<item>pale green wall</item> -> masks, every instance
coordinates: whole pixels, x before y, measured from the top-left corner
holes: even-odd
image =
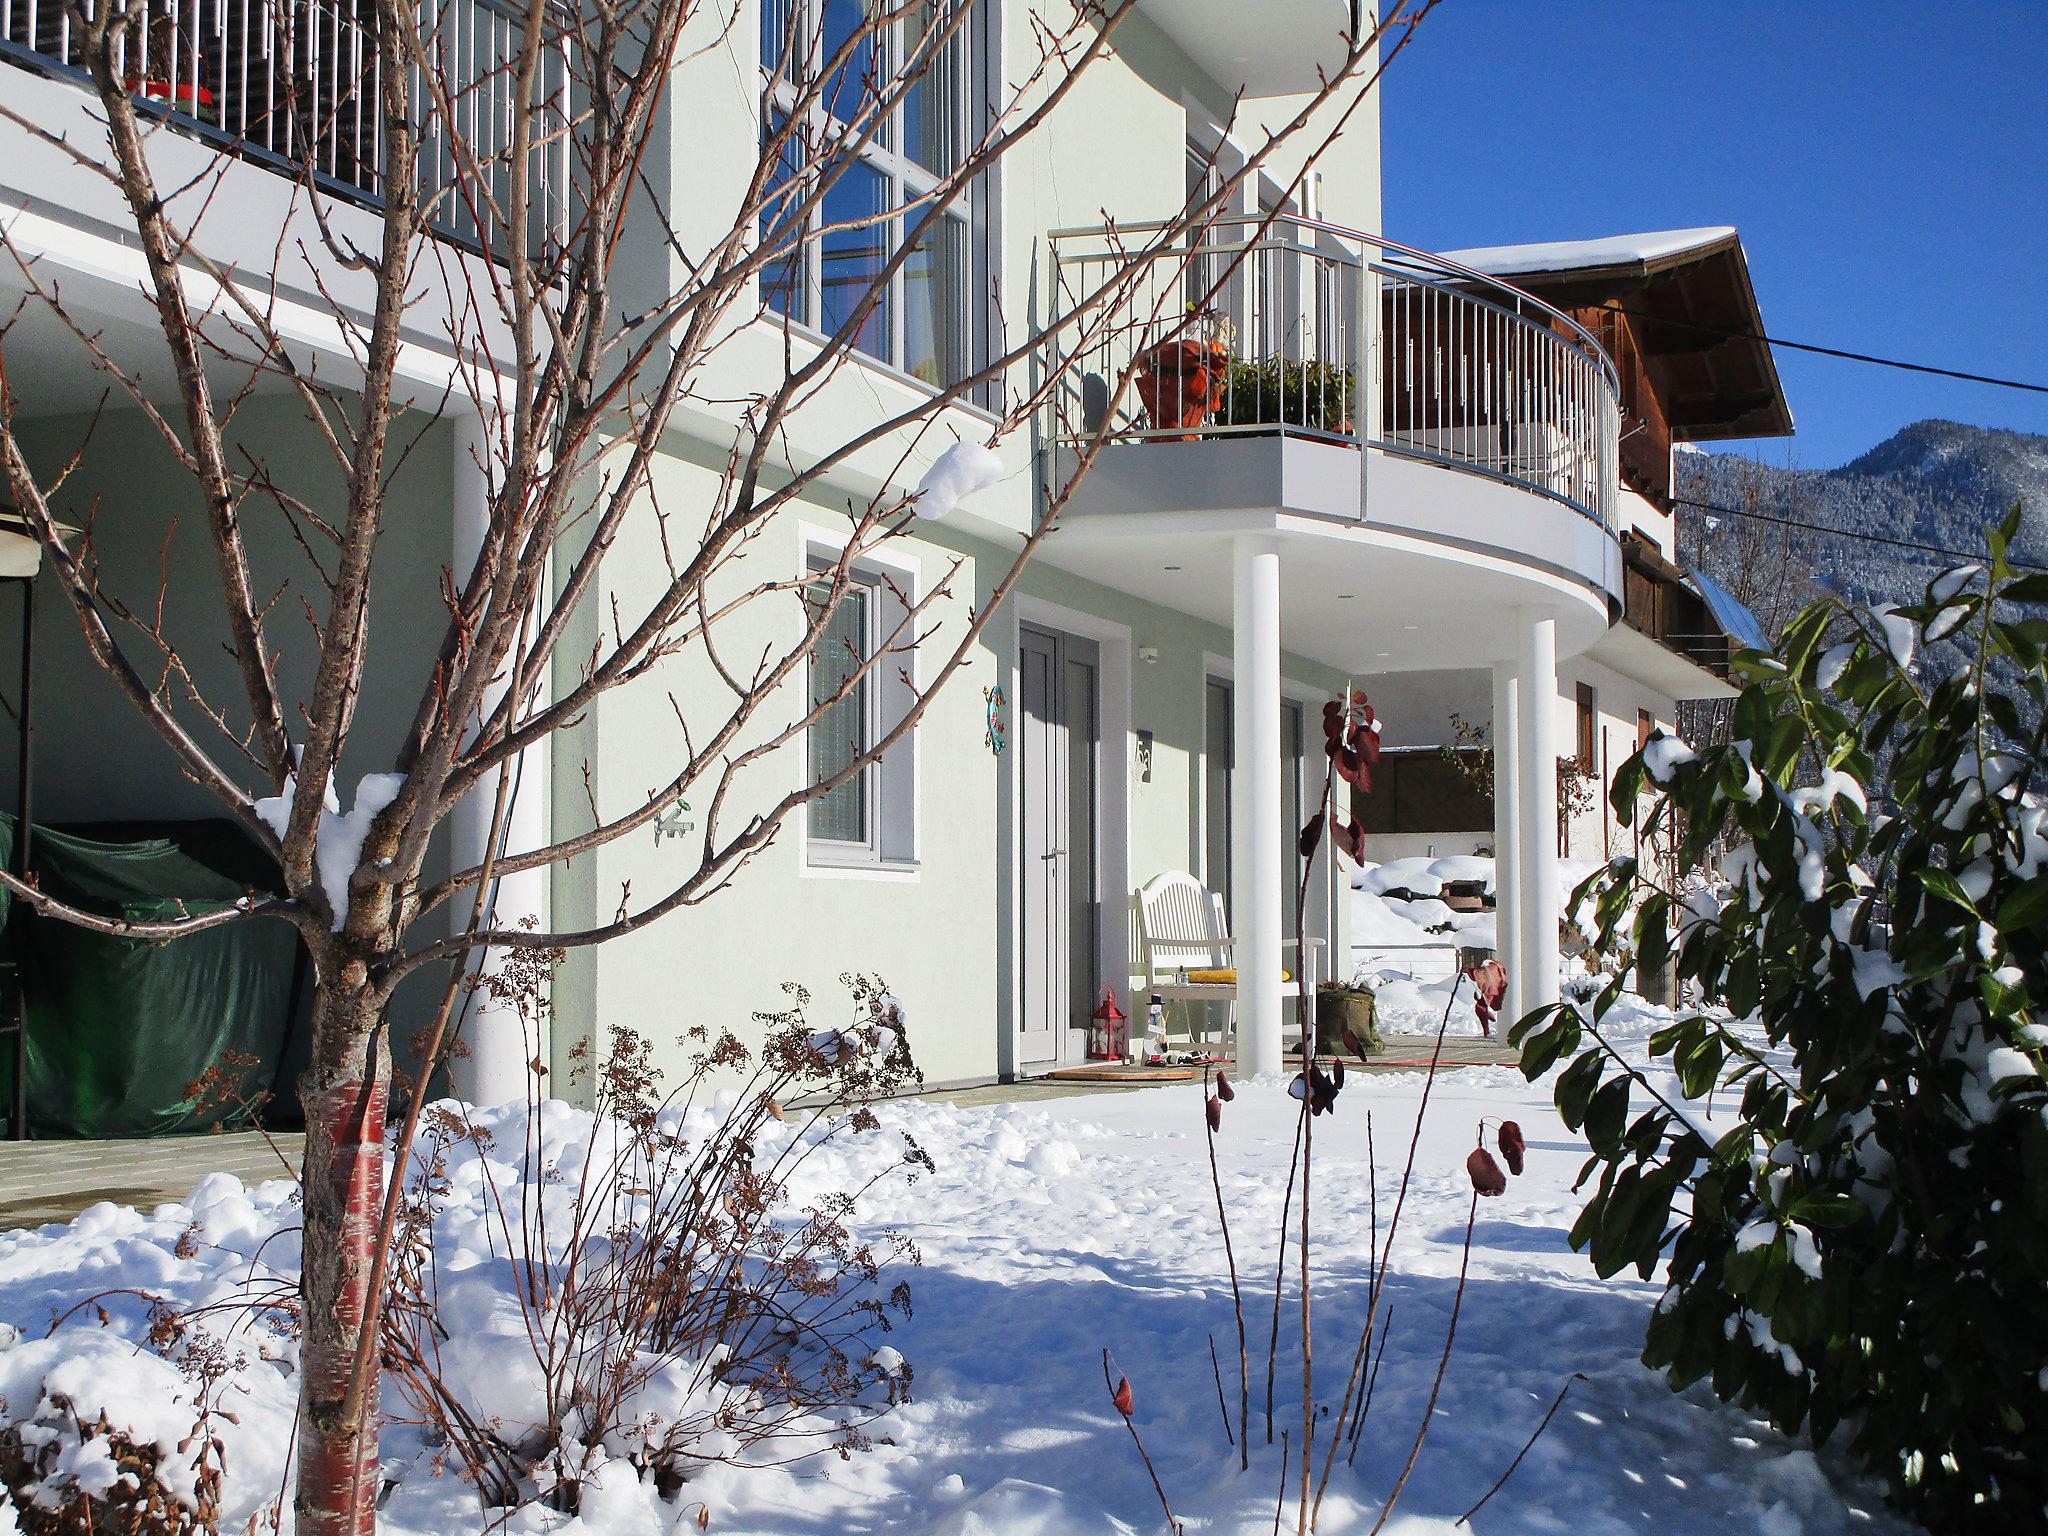
[[[920,866],[913,877],[848,878],[807,869],[793,822],[717,895],[599,953],[573,951],[556,981],[556,1091],[566,1090],[573,1041],[624,1024],[653,1036],[671,1065],[682,1059],[675,1041],[693,1025],[759,1036],[751,1015],[784,1006],[783,982],[809,988],[819,1023],[843,1017],[842,971],[880,973],[908,1008],[918,1058],[931,1081],[985,1078],[1007,1067],[1014,972],[1012,763],[985,746],[984,686],[1012,687],[1017,616],[1004,610],[932,708],[916,737]],[[1187,100],[1227,112],[1230,97],[1145,16],[1135,12],[1118,30],[1115,49],[993,177],[998,290],[1014,337],[1046,318],[1045,233],[1058,227],[1166,217],[1182,203]],[[1198,779],[1206,653],[1229,655],[1229,632],[1039,564],[1023,576],[1020,593],[1127,624],[1160,660],[1132,667],[1132,726],[1155,733],[1153,782],[1131,786],[1129,887],[1163,870],[1199,867]],[[756,150],[756,14],[744,7],[730,32],[681,66],[651,172],[689,245],[725,225]],[[675,658],[637,687],[606,698],[556,744],[552,778],[557,835],[588,825],[587,781],[607,817],[633,806],[673,771],[682,747],[671,691],[700,735],[718,708],[721,687],[699,653]],[[803,564],[802,520],[828,531],[844,524],[828,502],[908,489],[947,441],[987,438],[988,418],[959,409],[917,445],[883,441],[842,466],[809,513],[778,517],[720,587],[792,578]],[[669,889],[690,860],[680,844],[640,833],[553,878],[554,917],[562,927],[611,918],[627,889],[635,905]],[[793,420],[778,453],[800,464],[916,401],[915,387],[856,362],[843,368]],[[706,407],[682,411],[673,450],[656,466],[654,495],[681,543],[713,506],[732,433]],[[889,548],[914,557],[927,584],[956,556],[963,560],[938,633],[920,648],[933,667],[1009,565],[1014,547],[960,532],[923,530]],[[568,683],[614,609],[636,616],[664,575],[651,513],[630,528],[557,664],[557,687]],[[981,523],[1021,532],[1035,522],[1041,463],[1026,433],[1000,445],[1011,474],[970,506]],[[698,394],[743,397],[781,374],[781,339],[759,325],[722,347]],[[750,655],[794,631],[794,600],[758,606],[719,641],[726,656]],[[763,804],[802,775],[800,744],[763,761],[733,793],[732,816]],[[999,74],[1020,81],[1036,56],[1027,3],[1006,0]],[[674,277],[673,257],[642,229],[636,281],[651,294]],[[1377,131],[1347,145],[1357,177],[1370,160],[1376,203]],[[1289,662],[1295,680],[1335,691],[1341,676]],[[699,836],[709,785],[690,796]]]

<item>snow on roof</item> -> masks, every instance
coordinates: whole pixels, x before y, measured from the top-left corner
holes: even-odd
[[[1447,259],[1490,275],[1501,275],[1593,269],[1651,262],[1710,246],[1737,235],[1733,226],[1708,227],[1619,235],[1597,239],[1474,248],[1443,253]]]

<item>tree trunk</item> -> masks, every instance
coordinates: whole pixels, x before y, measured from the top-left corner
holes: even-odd
[[[368,1288],[383,1191],[383,1146],[391,1070],[388,1042],[367,992],[346,986],[352,966],[321,965],[313,1003],[313,1061],[300,1081],[307,1131],[303,1189],[301,1400],[295,1509],[299,1536],[373,1536],[378,1485],[378,1371],[373,1366],[355,1414],[347,1414],[345,1401],[368,1298]]]

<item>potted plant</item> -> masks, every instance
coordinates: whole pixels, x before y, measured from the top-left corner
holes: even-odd
[[[1146,348],[1135,358],[1137,391],[1154,433],[1169,441],[1199,441],[1199,429],[1222,403],[1230,381],[1232,325],[1226,318],[1212,311],[1197,317],[1180,334]]]
[[[1216,425],[1266,427],[1345,437],[1354,434],[1350,412],[1351,372],[1334,364],[1314,360],[1300,361],[1274,358],[1261,361],[1234,361],[1230,364],[1224,398],[1217,406]]]
[[[213,124],[217,117],[215,96],[211,89],[194,77],[203,63],[195,46],[186,60],[185,78],[172,78],[179,73],[176,56],[183,42],[177,20],[168,8],[152,3],[147,15],[144,38],[140,46],[132,44],[135,62],[123,84],[128,92],[150,101],[163,103],[181,113]]]
[[[1318,1053],[1329,1055],[1347,1055],[1361,1057],[1377,1053],[1384,1048],[1377,1026],[1374,994],[1368,987],[1331,982],[1317,987],[1315,1015]]]

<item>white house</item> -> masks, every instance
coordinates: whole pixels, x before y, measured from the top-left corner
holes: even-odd
[[[1491,725],[1502,766],[1489,842],[1513,865],[1501,925],[1523,1007],[1554,997],[1557,981],[1557,758],[1573,753],[1577,685],[1591,686],[1601,768],[1620,762],[1644,718],[1668,724],[1674,699],[1725,686],[1638,598],[1676,585],[1668,492],[1670,442],[1786,428],[1768,353],[1683,324],[1758,327],[1733,231],[1697,231],[1615,247],[1429,255],[1381,237],[1378,103],[1368,102],[1293,200],[1268,175],[1240,210],[1254,245],[1228,302],[1238,357],[1306,381],[1267,403],[1234,397],[1191,442],[1134,409],[960,676],[902,746],[856,785],[817,803],[712,900],[602,949],[575,951],[554,979],[551,1038],[538,1047],[562,1083],[575,1047],[627,1022],[665,1043],[691,1024],[741,1027],[800,982],[828,1007],[841,972],[879,973],[905,1005],[928,1080],[964,1082],[1041,1073],[1084,1054],[1086,1018],[1106,990],[1137,1015],[1132,892],[1161,872],[1188,871],[1227,898],[1236,935],[1241,1053],[1257,1068],[1279,1066],[1296,829],[1321,773],[1319,710],[1349,684],[1365,687],[1395,744],[1436,742],[1452,708]],[[1127,233],[1182,202],[1191,166],[1231,154],[1234,100],[1242,135],[1291,111],[1352,8],[1342,0],[1142,0],[1109,60],[960,214],[943,274],[905,292],[862,367],[815,408],[820,440],[985,353],[1001,320],[986,295],[1050,306],[1111,253],[1105,216]],[[160,377],[132,233],[112,188],[83,177],[49,138],[0,121],[0,219],[28,268],[0,260],[0,309],[52,285],[110,353]],[[382,606],[351,751],[352,775],[388,765],[442,618],[437,583],[481,538],[473,420],[429,425],[394,501]],[[360,296],[364,278],[332,261],[283,162],[228,104],[152,142],[169,186],[224,144],[241,156],[202,231],[207,255],[275,285],[275,314],[304,357],[343,376],[350,363],[322,312]],[[46,603],[36,634],[39,695],[37,818],[68,823],[217,814],[97,674],[71,622]],[[115,399],[62,499],[71,521],[92,519],[105,581],[166,594],[168,629],[197,638],[210,616],[206,551],[169,533],[198,509],[141,413]],[[1028,529],[1066,445],[1050,418],[1038,441],[1006,445],[1003,479],[892,550],[836,618],[837,641],[872,644],[893,589],[916,592],[952,565],[978,605]],[[679,217],[711,220],[758,143],[758,28],[747,25],[683,63],[649,173]],[[515,834],[535,841],[659,780],[678,746],[670,710],[605,704],[521,772]],[[63,462],[100,408],[104,382],[64,328],[32,304],[4,345],[17,429],[47,464]],[[7,9],[0,84],[12,112],[80,145],[102,142],[57,33],[30,3]],[[620,843],[548,879],[508,878],[499,905],[569,927],[609,911],[623,885],[654,889],[679,846],[657,835]],[[749,558],[787,581],[844,538],[846,501],[915,485],[928,453],[904,465],[870,454]],[[831,296],[813,255],[788,273],[724,356],[737,395],[780,368],[785,333],[811,347]],[[666,505],[711,499],[733,424],[708,402],[675,433],[654,477]],[[1033,0],[996,0],[941,66],[963,97],[1028,50]],[[486,1099],[518,1093],[533,1044],[489,1014],[476,1018],[461,1086]],[[248,445],[278,455],[307,430],[291,401],[258,392],[236,420]],[[402,362],[410,387],[431,400],[453,367],[430,309],[420,310]],[[373,246],[377,188],[338,161],[327,180],[341,234]],[[601,594],[627,608],[660,570],[651,512]],[[1322,854],[1305,925],[1342,955],[1347,910]],[[841,729],[880,731],[899,701],[879,682]],[[447,267],[481,282],[487,259],[450,228]],[[276,572],[298,557],[290,529],[251,532]],[[1639,295],[1668,325],[1601,308],[1612,295]],[[877,149],[877,178],[916,178],[912,160]],[[671,687],[714,687],[703,665],[681,659]],[[836,749],[783,754],[793,782]],[[962,405],[953,436],[986,437],[982,414]],[[1707,303],[1738,277],[1747,311]],[[1364,381],[1355,411],[1330,398],[1349,378]],[[450,0],[499,19],[498,0]],[[287,652],[286,685],[308,681]]]

